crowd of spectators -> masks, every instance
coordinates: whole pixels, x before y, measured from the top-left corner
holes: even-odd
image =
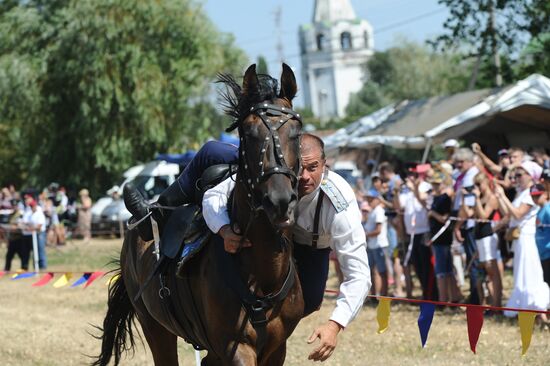
[[[357,196],[362,213],[373,280],[373,295],[387,295],[393,289],[393,295],[411,297],[414,283],[411,270],[419,281],[423,299],[490,305],[502,308],[504,269],[512,267],[514,281],[505,306],[511,308],[547,310],[550,302],[550,158],[543,149],[534,149],[528,153],[519,147],[498,150],[498,161],[492,161],[475,142],[471,147],[460,147],[456,140],[447,140],[444,145],[447,157],[439,161],[423,164],[407,164],[404,172],[396,172],[390,163],[382,162],[356,188]],[[469,277],[469,293],[466,298],[460,293],[465,277]],[[504,311],[505,316],[515,316],[516,312]]]
[[[0,196],[0,243],[7,243],[7,248],[4,267],[4,271],[10,271],[14,257],[18,255],[21,261],[21,270],[29,270],[29,263],[33,249],[33,235],[37,245],[37,252],[34,257],[38,259],[38,266],[41,270],[47,268],[47,259],[46,246],[59,246],[64,245],[68,236],[82,236],[86,241],[90,239],[91,216],[90,211],[92,202],[86,189],[80,190],[80,200],[70,199],[65,188],[56,183],[52,183],[42,191],[30,190],[18,192],[12,184],[1,189]]]

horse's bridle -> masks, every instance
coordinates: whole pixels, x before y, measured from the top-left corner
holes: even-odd
[[[261,184],[272,175],[277,174],[283,174],[287,176],[291,179],[293,189],[297,189],[299,164],[293,170],[288,167],[283,154],[278,130],[291,119],[297,120],[301,126],[302,122],[300,114],[289,108],[267,103],[260,103],[250,107],[250,113],[254,114],[260,118],[268,131],[261,148],[259,157],[260,175],[254,178],[249,170],[249,165],[246,153],[246,141],[244,137],[244,132],[241,124],[239,124],[240,145],[239,148],[239,171],[242,178],[242,182],[246,188],[249,204],[254,211],[259,211],[262,207],[262,203],[255,200],[254,193],[255,185]],[[263,162],[270,140],[273,146],[276,165],[266,170]],[[275,124],[268,118],[270,116],[277,116],[278,120]]]

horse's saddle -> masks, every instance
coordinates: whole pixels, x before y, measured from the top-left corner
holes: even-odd
[[[228,177],[235,172],[235,166],[227,164],[218,164],[207,168],[196,183],[196,195],[195,202],[199,202],[199,204],[193,204],[179,207],[173,211],[163,231],[160,246],[161,255],[174,260],[179,254],[178,267],[179,268],[201,250],[209,238],[211,233],[204,220],[200,204],[205,191],[213,187]]]

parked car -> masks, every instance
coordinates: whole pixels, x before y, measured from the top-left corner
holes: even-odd
[[[95,215],[92,207],[92,231],[100,235],[113,234],[120,236],[126,228],[127,221],[131,216],[130,212],[126,209],[122,196],[122,191],[125,185],[130,181],[134,185],[147,200],[152,201],[156,200],[159,194],[165,190],[179,175],[180,169],[178,164],[169,163],[165,161],[152,161],[144,165],[141,165],[139,169],[129,170],[130,173],[119,187],[109,195],[110,200],[105,200],[101,203],[102,197],[95,205],[102,205],[97,207]]]
[[[356,163],[352,161],[338,161],[333,164],[332,170],[341,176],[353,187],[356,187],[357,181],[362,175],[361,171],[358,169]]]

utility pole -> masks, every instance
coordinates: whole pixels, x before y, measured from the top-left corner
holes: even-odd
[[[280,63],[283,63],[285,58],[284,55],[284,50],[282,40],[282,31],[281,24],[282,12],[282,8],[280,5],[275,9],[274,14],[275,28],[277,35],[277,41],[276,46],[278,57]]]
[[[502,85],[501,63],[500,56],[498,51],[497,42],[497,36],[494,9],[494,0],[489,0],[489,32],[491,39],[491,49],[494,60],[494,64],[496,73],[495,78],[495,83],[497,87],[503,86]]]

